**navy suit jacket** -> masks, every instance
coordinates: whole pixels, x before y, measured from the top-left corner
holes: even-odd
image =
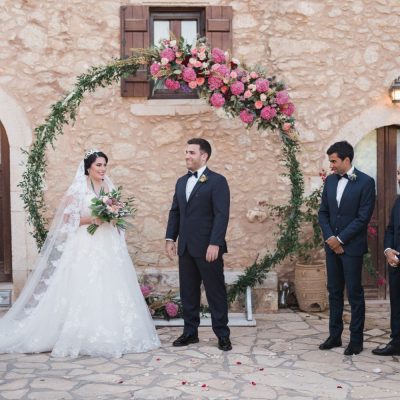
[[[186,197],[186,186],[189,175],[185,175],[179,178],[176,184],[172,205],[170,210],[166,234],[166,238],[176,240],[179,235],[178,248],[178,255],[182,256],[186,248],[192,257],[205,257],[209,245],[216,245],[220,246],[220,254],[227,252],[227,247],[225,239],[229,219],[230,195],[228,184],[225,177],[206,168],[203,174],[208,178],[204,183],[198,180],[187,202]]]
[[[353,256],[361,256],[368,252],[367,232],[367,228],[373,212],[375,204],[375,182],[371,177],[354,168],[355,180],[349,180],[346,186],[341,199],[340,206],[338,208],[336,197],[338,182],[337,176],[333,174],[328,176],[325,182],[319,212],[319,223],[321,227],[325,241],[332,236],[338,236],[343,243],[344,253]],[[329,246],[325,244],[325,248],[328,253],[333,253]]]
[[[398,196],[392,209],[390,219],[387,227],[385,231],[384,242],[384,248],[390,248],[399,251],[400,247],[400,196]]]

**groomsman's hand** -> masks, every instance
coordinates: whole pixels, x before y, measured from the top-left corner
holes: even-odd
[[[171,240],[167,240],[166,243],[165,248],[166,254],[170,260],[173,260],[177,253],[176,250],[176,246],[175,242]]]
[[[338,239],[334,236],[332,236],[326,240],[326,242],[331,249],[337,254],[343,254],[344,252],[344,250],[341,244]]]
[[[219,251],[219,246],[217,245],[209,245],[207,249],[206,257],[206,261],[209,262],[211,262],[215,261],[218,257]]]
[[[397,257],[400,253],[397,251],[393,249],[388,249],[385,254],[388,264],[393,267],[398,265],[399,261],[398,257]]]

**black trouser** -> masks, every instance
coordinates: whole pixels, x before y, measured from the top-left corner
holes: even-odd
[[[389,276],[390,301],[391,313],[390,312],[391,319],[391,337],[392,339],[391,343],[397,347],[400,347],[400,267],[395,267],[395,268],[388,266]]]
[[[203,258],[196,258],[191,256],[186,249],[184,254],[179,257],[179,267],[180,293],[183,307],[184,329],[184,334],[197,335],[198,327],[200,323],[200,302],[201,294],[200,287],[203,282],[211,315],[212,327],[215,334],[219,337],[225,337],[229,336],[230,332],[228,325],[228,309],[227,296],[223,271],[224,265],[222,255],[213,262],[208,262]]]
[[[343,330],[344,288],[346,284],[348,299],[351,307],[350,340],[353,344],[363,344],[363,333],[365,318],[365,309],[364,290],[361,283],[362,275],[362,266],[363,256],[352,257],[345,254],[339,255],[327,253],[326,257],[327,265],[327,274],[330,310],[329,327],[330,336],[334,338],[340,338]]]

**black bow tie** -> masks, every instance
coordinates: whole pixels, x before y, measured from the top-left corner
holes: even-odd
[[[347,173],[343,175],[341,175],[337,174],[336,176],[339,181],[341,178],[349,179],[349,177]]]
[[[192,177],[193,175],[196,179],[198,176],[198,175],[197,171],[194,172],[188,171],[187,176],[188,174],[188,178]]]

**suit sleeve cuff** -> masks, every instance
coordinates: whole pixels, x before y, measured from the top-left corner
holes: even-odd
[[[384,255],[386,256],[388,250],[393,250],[390,248],[386,248],[384,251]]]
[[[340,244],[344,245],[344,244],[340,238],[338,237],[340,236],[336,236],[337,240],[341,243]]]
[[[169,241],[175,242],[176,241],[170,238],[167,238],[164,240]]]

